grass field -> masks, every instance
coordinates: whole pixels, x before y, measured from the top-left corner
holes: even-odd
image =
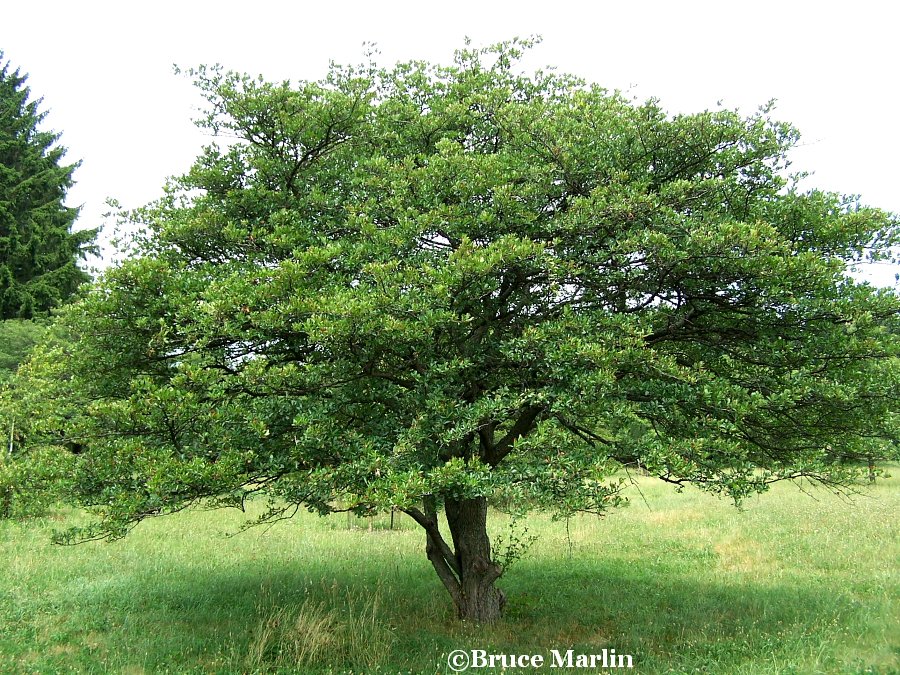
[[[231,536],[243,521],[241,513],[193,511],[144,523],[124,541],[59,548],[48,543],[49,531],[64,524],[60,516],[34,522],[0,522],[0,672],[9,673],[375,672],[447,673],[446,654],[457,649],[482,649],[490,653],[551,655],[550,649],[594,654],[605,648],[634,657],[635,673],[900,673],[900,478],[894,477],[851,501],[817,490],[810,496],[784,485],[738,509],[695,490],[680,494],[649,479],[640,479],[630,506],[601,519],[585,517],[555,522],[543,515],[527,519],[528,532],[541,538],[500,582],[510,597],[505,622],[489,629],[460,625],[423,554],[423,535],[400,515],[391,531],[384,516],[373,522],[301,514],[293,520]],[[509,536],[509,518],[496,514],[493,534]],[[545,667],[526,672],[576,672]]]

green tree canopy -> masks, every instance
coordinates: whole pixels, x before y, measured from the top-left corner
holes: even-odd
[[[26,318],[46,313],[71,296],[89,277],[76,263],[85,256],[96,234],[96,230],[71,231],[79,210],[65,205],[66,192],[73,184],[72,175],[78,164],[62,165],[66,149],[57,144],[61,134],[39,129],[46,113],[38,111],[42,99],[31,100],[26,76],[11,68],[0,50],[0,319]]]
[[[664,480],[742,498],[778,480],[807,478],[840,487],[854,480],[855,458],[884,456],[897,435],[899,297],[849,278],[847,264],[886,256],[899,237],[896,217],[834,194],[800,191],[783,174],[797,131],[772,119],[769,106],[748,117],[726,109],[670,117],[655,100],[642,103],[551,71],[520,75],[516,61],[527,43],[515,42],[486,49],[462,49],[449,67],[413,62],[390,69],[333,67],[323,81],[275,84],[211,68],[194,73],[210,109],[202,124],[226,140],[210,146],[161,201],[131,215],[144,229],[131,258],[108,273],[64,318],[71,342],[45,348],[23,377],[67,408],[45,428],[80,444],[72,460],[67,497],[99,514],[94,526],[70,533],[70,539],[120,536],[146,516],[173,512],[197,501],[240,506],[255,492],[272,498],[264,521],[306,507],[317,511],[403,509],[425,530],[426,554],[463,618],[488,621],[498,618],[505,598],[494,584],[503,571],[486,532],[487,503],[494,498],[562,512],[602,512],[619,503],[622,469],[639,466]]]
[[[26,357],[32,348],[41,341],[45,334],[47,328],[43,324],[26,320],[9,320],[0,322],[0,385],[6,382],[13,374],[18,366]]]

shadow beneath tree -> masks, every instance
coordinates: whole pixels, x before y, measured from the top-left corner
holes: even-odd
[[[97,613],[107,615],[112,648],[154,655],[148,664],[152,668],[183,666],[189,661],[201,668],[227,664],[235,668],[253,645],[255,630],[278,608],[319,604],[338,614],[360,612],[376,598],[376,621],[390,630],[392,637],[385,668],[442,673],[444,655],[455,649],[484,649],[489,653],[542,654],[550,661],[551,650],[596,653],[605,648],[633,655],[641,673],[675,671],[734,672],[751,663],[780,663],[781,672],[808,668],[810,658],[824,668],[835,667],[840,644],[833,641],[835,627],[852,621],[852,615],[866,610],[848,599],[794,586],[700,582],[678,571],[678,557],[665,564],[612,559],[601,563],[559,558],[552,564],[521,561],[501,583],[510,598],[504,621],[492,627],[467,626],[456,621],[450,601],[423,559],[390,571],[360,564],[330,575],[327,563],[312,570],[292,566],[274,570],[261,563],[246,566],[239,572],[192,574],[188,568],[139,579],[124,579],[117,588],[98,589],[92,597],[81,595],[81,601],[93,604]],[[124,628],[136,621],[144,638],[136,645],[131,631]]]

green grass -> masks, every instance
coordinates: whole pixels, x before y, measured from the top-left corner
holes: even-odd
[[[310,515],[232,536],[244,518],[240,513],[193,511],[144,523],[124,541],[59,548],[48,543],[49,531],[67,524],[59,518],[0,524],[0,673],[377,672],[446,673],[446,654],[455,649],[484,649],[491,653],[550,655],[551,648],[591,654],[605,648],[634,656],[636,673],[900,673],[900,479],[892,477],[852,502],[818,490],[811,497],[786,484],[746,504],[742,511],[696,490],[679,494],[648,479],[639,479],[642,498],[633,487],[631,506],[601,519],[580,516],[567,523],[540,516],[527,519],[529,532],[541,538],[500,582],[510,598],[504,623],[488,629],[460,625],[423,553],[423,535],[404,517],[398,516],[396,530],[386,530],[386,517],[379,518],[372,529],[343,515],[323,519]],[[496,514],[493,534],[508,535],[509,518]],[[546,667],[526,672],[573,672]]]

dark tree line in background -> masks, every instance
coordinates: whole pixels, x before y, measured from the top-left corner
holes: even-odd
[[[89,251],[97,230],[72,231],[79,209],[65,204],[67,191],[73,184],[73,174],[79,163],[64,164],[66,149],[58,143],[61,134],[41,128],[47,112],[40,110],[42,99],[33,99],[25,75],[11,65],[0,50],[0,322],[0,380],[8,375],[37,341],[42,331],[39,324],[21,322],[46,317],[51,310],[67,300],[90,277],[77,263]]]
[[[73,184],[73,174],[79,163],[64,164],[66,148],[58,144],[61,134],[43,128],[46,112],[41,110],[42,98],[33,99],[25,75],[7,61],[0,49],[0,439],[0,517],[11,515],[14,493],[38,492],[48,474],[29,470],[10,461],[13,449],[22,438],[21,422],[8,406],[13,400],[2,388],[37,343],[45,336],[50,312],[65,303],[90,276],[78,264],[93,248],[97,230],[72,231],[79,209],[66,204],[67,191]]]

